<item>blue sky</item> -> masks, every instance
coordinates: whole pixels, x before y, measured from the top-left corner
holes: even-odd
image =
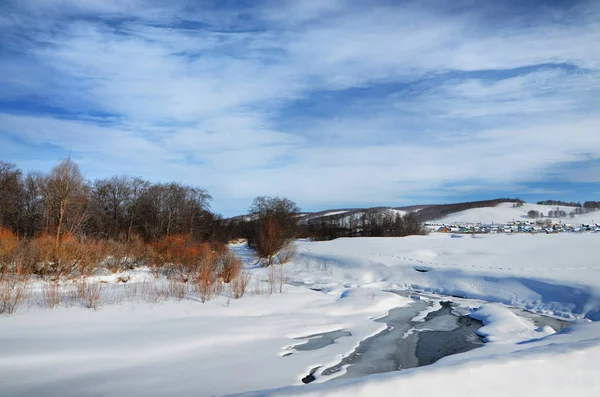
[[[401,1],[307,0],[303,1],[73,0],[0,1],[0,158],[24,169],[47,171],[70,152],[89,179],[123,173],[156,181],[178,181],[208,189],[214,198],[213,209],[228,216],[244,212],[256,195],[281,195],[293,199],[305,210],[355,206],[402,205],[504,197],[592,200],[600,196],[600,1]]]

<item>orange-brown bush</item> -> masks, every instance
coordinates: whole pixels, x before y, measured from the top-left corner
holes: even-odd
[[[147,244],[140,236],[136,234],[131,234],[125,244],[126,251],[126,255],[131,258],[131,262],[137,265],[146,265],[150,264],[150,262],[154,255],[153,248],[151,244]]]
[[[145,243],[139,236],[134,234],[127,239],[115,240],[110,240],[106,242],[106,256],[104,263],[107,269],[114,273],[121,272],[128,269],[132,269],[136,266],[141,265],[151,265],[152,259],[154,258],[153,245]]]
[[[203,261],[201,261],[200,265],[196,272],[194,280],[199,297],[202,303],[203,303],[212,298],[212,297],[217,291],[219,282],[215,270],[215,261],[208,257],[205,257]]]
[[[169,277],[170,295],[182,300],[186,290],[185,283],[192,282],[201,301],[205,302],[220,292],[221,282],[229,283],[239,275],[242,269],[242,262],[232,253],[228,250],[225,244],[219,243],[198,242],[186,236],[174,235],[152,242],[153,253],[151,270],[157,279],[164,270]],[[241,288],[245,291],[248,281],[244,281]]]
[[[96,268],[110,253],[110,249],[108,245],[105,241],[92,239],[84,239],[78,238],[72,235],[65,235],[58,252],[59,268],[62,275],[70,276],[73,275],[86,276],[90,275]]]
[[[219,278],[223,280],[224,283],[228,283],[239,275],[243,267],[241,260],[231,252],[227,250],[219,256],[218,265],[218,274]]]
[[[208,268],[212,273],[217,268],[220,255],[227,252],[225,245],[221,243],[216,243],[198,242],[185,236],[178,235],[174,236],[169,236],[161,240],[155,241],[152,245],[154,252],[153,263],[154,267],[170,266],[171,271],[171,275],[183,283],[197,278],[200,272],[206,272]]]
[[[106,242],[100,240],[88,239],[82,239],[70,234],[64,234],[60,241],[60,245],[56,246],[54,237],[47,234],[43,234],[25,243],[23,247],[23,257],[24,265],[33,272],[43,277],[55,279],[63,277],[83,276],[90,275],[91,273],[110,252],[110,250]]]
[[[231,290],[235,299],[240,299],[245,293],[249,284],[251,277],[247,272],[241,272],[236,277],[231,280],[230,285]]]
[[[43,234],[33,239],[28,241],[24,244],[23,251],[23,255],[24,265],[34,273],[43,277],[52,274],[57,255],[57,250],[54,238],[48,234]]]
[[[19,246],[19,240],[17,236],[8,229],[0,227],[0,278],[2,278],[5,273],[7,273],[14,264]]]

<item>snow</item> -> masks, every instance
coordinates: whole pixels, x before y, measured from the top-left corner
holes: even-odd
[[[411,319],[411,322],[424,322],[426,317],[431,313],[435,312],[441,309],[442,307],[439,300],[434,300],[432,305],[428,308],[422,311],[416,316]]]
[[[402,210],[394,209],[390,209],[387,211],[390,211],[394,216],[398,214],[398,215],[403,216],[404,216],[409,212]]]
[[[348,210],[342,210],[340,211],[335,211],[327,212],[321,215],[322,216],[330,216],[343,214],[348,212]]]
[[[297,259],[281,268],[292,284],[285,284],[283,293],[266,294],[268,269],[258,267],[253,252],[243,243],[231,245],[253,277],[249,293],[238,301],[223,295],[202,305],[192,295],[181,301],[152,302],[124,297],[95,311],[80,307],[45,309],[34,301],[11,316],[0,316],[0,395],[20,396],[141,395],[224,395],[259,390],[254,396],[302,395],[307,396],[372,396],[422,393],[455,396],[473,393],[495,396],[534,394],[548,396],[565,395],[600,396],[600,381],[596,375],[600,367],[600,321],[600,303],[600,269],[598,247],[600,234],[512,235],[487,235],[455,239],[446,233],[400,238],[349,238],[323,242],[299,241]],[[446,295],[462,296],[459,310],[485,322],[479,332],[487,342],[483,348],[444,358],[431,366],[356,379],[333,381],[319,372],[337,363],[356,348],[361,341],[385,329],[385,324],[373,322],[393,308],[408,305],[412,301],[388,290],[424,291],[434,305],[413,319],[424,319]],[[556,333],[547,327],[539,328],[527,317],[515,315],[515,307],[577,321],[572,328]],[[341,330],[351,333],[320,349],[303,351],[293,349],[311,335]],[[95,276],[106,282],[106,290],[115,293],[149,281],[147,268],[125,273],[133,278],[125,285],[117,284],[115,275]],[[300,380],[318,366],[316,384],[302,385]],[[39,297],[41,285],[35,285],[34,292]]]
[[[134,395],[159,396],[174,394],[205,396],[296,384],[316,365],[335,365],[341,356],[353,350],[360,341],[382,330],[386,326],[371,320],[383,316],[392,308],[407,304],[408,300],[397,295],[374,290],[351,290],[344,294],[325,294],[302,287],[286,286],[286,293],[274,295],[251,295],[228,303],[223,297],[204,304],[191,300],[171,301],[155,304],[140,302],[125,302],[93,311],[79,307],[48,309],[33,308],[9,317],[0,317],[0,394],[14,396],[70,396],[93,395],[111,396]],[[298,343],[294,338],[341,329],[348,330],[351,335],[319,350],[296,353],[282,358],[289,346]]]
[[[539,338],[555,333],[553,329],[549,327],[538,329],[531,320],[519,317],[513,312],[497,304],[486,304],[479,307],[476,311],[471,314],[472,317],[481,321],[484,323],[484,327],[480,328],[477,333],[484,337],[485,342],[513,343],[527,340]]]
[[[297,274],[305,283],[328,287],[334,282],[361,285],[369,285],[374,288],[387,289],[397,288],[412,289],[449,295],[455,295],[514,305],[534,311],[572,319],[583,318],[600,319],[600,267],[595,247],[599,242],[600,234],[514,235],[488,235],[455,239],[447,234],[432,234],[428,236],[413,236],[402,238],[342,238],[327,242],[317,242],[307,245],[299,251],[299,259],[315,262],[326,262],[333,266],[333,275],[315,274]],[[429,270],[420,273],[414,269]]]
[[[553,211],[557,209],[563,210],[568,214],[576,208],[574,207],[528,204],[527,202],[520,207],[513,207],[513,203],[501,203],[494,207],[475,208],[451,214],[443,218],[433,221],[437,224],[477,223],[488,224],[494,223],[497,224],[503,224],[512,221],[529,219],[526,214],[532,210],[542,213],[546,216],[549,211]],[[577,215],[573,218],[567,217],[561,220],[564,222],[577,224],[590,223],[593,221],[600,222],[600,212],[591,212],[587,214]]]

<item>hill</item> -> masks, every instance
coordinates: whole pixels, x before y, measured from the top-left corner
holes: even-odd
[[[600,212],[591,212],[586,214],[576,215],[572,218],[568,215],[577,209],[576,207],[531,204],[525,203],[521,206],[515,208],[512,203],[500,203],[492,207],[474,208],[453,213],[433,221],[433,223],[447,224],[458,223],[480,223],[484,224],[499,223],[505,223],[512,221],[530,219],[527,212],[535,211],[546,216],[552,211],[564,211],[568,216],[563,217],[552,217],[557,220],[560,219],[567,223],[590,223],[600,221]]]

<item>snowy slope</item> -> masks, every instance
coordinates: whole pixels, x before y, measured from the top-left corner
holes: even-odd
[[[526,203],[519,207],[513,207],[513,203],[501,203],[495,207],[475,208],[451,214],[433,222],[442,224],[459,223],[482,223],[486,224],[497,223],[505,223],[515,220],[524,220],[528,219],[527,214],[528,211],[534,210],[547,215],[549,211],[553,211],[557,209],[563,210],[568,214],[575,209],[574,207],[554,206],[531,204]],[[594,212],[587,214],[579,215],[572,219],[568,217],[562,220],[568,223],[588,223],[594,220],[600,223],[600,212]]]
[[[334,266],[334,275],[329,279],[320,275],[306,275],[303,280],[308,283],[354,283],[358,285],[371,285],[382,288],[391,288],[395,286],[501,302],[570,318],[580,318],[587,317],[600,320],[600,252],[596,249],[600,241],[600,234],[514,235],[485,235],[474,238],[467,236],[458,238],[445,234],[433,234],[428,236],[413,236],[402,238],[342,238],[327,242],[316,242],[308,244],[300,251],[300,258],[315,261],[326,261]],[[418,272],[414,269],[428,270],[428,272]]]

